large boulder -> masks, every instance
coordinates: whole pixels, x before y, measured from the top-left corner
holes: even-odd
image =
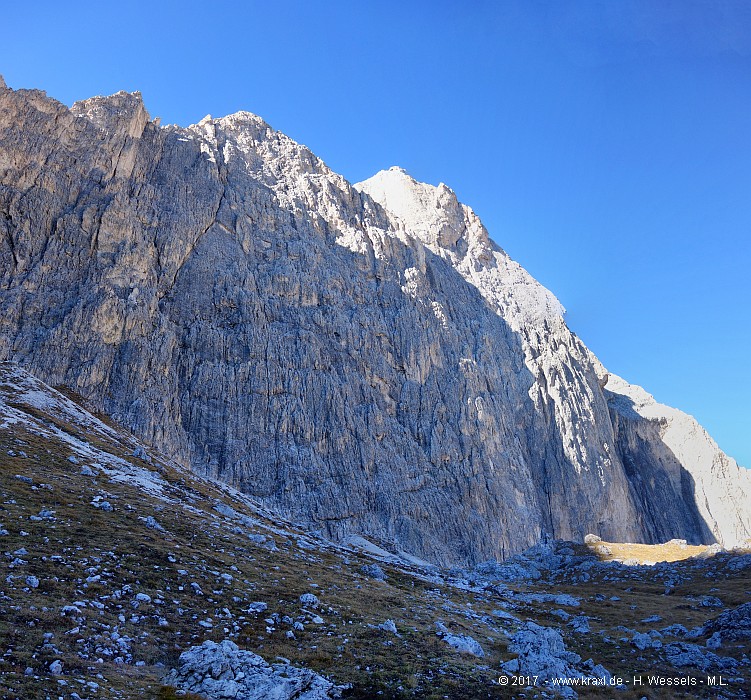
[[[611,674],[602,665],[596,665],[591,659],[583,662],[579,655],[567,650],[561,633],[555,628],[541,626],[533,622],[528,622],[511,637],[508,651],[517,654],[516,658],[502,664],[501,668],[509,675],[536,676],[539,684],[547,682],[551,688],[555,688],[565,697],[577,697],[576,692],[570,687],[558,684],[565,679],[595,679],[602,684],[610,684]]]
[[[339,686],[313,671],[288,664],[269,664],[261,657],[249,651],[241,650],[233,641],[225,640],[219,643],[208,641],[187,650],[180,655],[178,667],[167,674],[163,681],[168,685],[204,696],[212,700],[305,700],[327,700],[340,697],[344,686]]]

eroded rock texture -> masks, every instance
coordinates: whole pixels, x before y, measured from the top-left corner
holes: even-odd
[[[751,480],[701,430],[671,442],[671,427],[692,419],[670,408],[637,402],[625,383],[612,379],[566,326],[560,303],[490,240],[479,219],[446,187],[420,184],[395,168],[353,187],[307,150],[248,112],[204,121],[185,129],[151,122],[138,93],[92,98],[68,108],[37,91],[0,89],[0,358],[15,360],[50,384],[66,384],[151,443],[203,474],[231,483],[284,513],[335,538],[354,532],[436,563],[467,563],[509,556],[546,536],[578,538],[591,531],[611,540],[665,541],[674,537],[733,545],[751,535]]]

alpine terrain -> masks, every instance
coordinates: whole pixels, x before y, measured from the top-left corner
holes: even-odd
[[[36,90],[9,90],[2,81],[0,92],[0,360],[13,361],[49,385],[68,387],[145,442],[197,474],[232,486],[283,516],[335,541],[361,536],[395,553],[442,565],[471,565],[490,559],[501,561],[544,539],[580,540],[590,532],[611,541],[661,542],[678,537],[694,544],[740,545],[751,536],[751,475],[726,456],[690,416],[656,403],[646,392],[610,374],[566,326],[561,303],[492,242],[477,216],[446,187],[421,184],[396,167],[353,186],[306,149],[246,111],[183,128],[151,121],[139,93],[97,97],[67,107]]]
[[[422,184],[395,167],[353,186],[304,148],[246,111],[183,128],[151,121],[138,92],[91,98],[68,107],[36,90],[10,90],[0,77],[0,698],[11,700],[159,699],[260,700],[547,698],[748,698],[751,669],[751,479],[692,418],[610,373],[566,326],[562,305],[490,239],[479,218],[447,187]]]

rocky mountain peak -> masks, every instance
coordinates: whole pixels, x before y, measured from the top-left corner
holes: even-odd
[[[119,130],[124,130],[129,137],[137,138],[141,136],[146,124],[150,121],[150,117],[144,105],[141,93],[137,91],[131,93],[121,91],[109,96],[98,96],[74,103],[70,110],[73,115],[87,119],[98,127],[109,133]]]
[[[505,558],[547,536],[578,540],[590,532],[615,541],[741,541],[751,534],[751,511],[738,467],[694,430],[671,432],[665,426],[684,424],[630,399],[628,388],[603,381],[608,374],[566,325],[559,300],[492,241],[479,219],[447,186],[420,184],[400,169],[387,170],[354,187],[307,149],[246,111],[183,128],[155,128],[137,92],[84,100],[70,109],[39,92],[2,90],[0,105],[0,360],[13,360],[51,385],[67,385],[146,441],[203,476],[228,483],[332,540],[360,535],[391,551],[438,563],[466,563]]]
[[[454,192],[442,183],[436,187],[428,184],[418,182],[402,168],[395,166],[387,170],[382,170],[371,178],[355,185],[356,189],[367,193],[402,221],[409,232],[418,235],[424,243],[437,249],[453,249],[461,239],[469,234],[467,227],[468,220],[473,216],[470,209],[459,204]],[[483,235],[487,242],[487,234],[479,225],[472,233]]]
[[[487,301],[516,328],[526,325],[543,323],[563,316],[565,310],[552,293],[540,284],[491,240],[486,229],[479,218],[471,208],[459,202],[454,191],[443,183],[435,186],[417,181],[401,168],[393,167],[388,170],[381,171],[371,178],[355,185],[356,189],[369,195],[403,225],[404,229],[424,243],[432,252],[448,261],[471,284],[476,287]]]

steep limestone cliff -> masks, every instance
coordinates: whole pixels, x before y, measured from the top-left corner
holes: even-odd
[[[440,564],[506,557],[547,535],[574,539],[592,530],[611,540],[719,539],[729,545],[751,534],[748,476],[719,451],[711,458],[723,466],[721,480],[689,444],[681,453],[647,414],[619,410],[620,387],[611,387],[599,363],[566,327],[559,302],[491,241],[478,218],[445,187],[422,185],[394,168],[354,187],[303,147],[245,111],[183,128],[152,123],[137,92],[87,100],[68,108],[38,92],[0,87],[0,359],[15,360],[50,384],[67,384],[145,439],[199,472],[228,482],[333,538],[355,533]],[[653,473],[660,488],[643,487],[646,473]]]

